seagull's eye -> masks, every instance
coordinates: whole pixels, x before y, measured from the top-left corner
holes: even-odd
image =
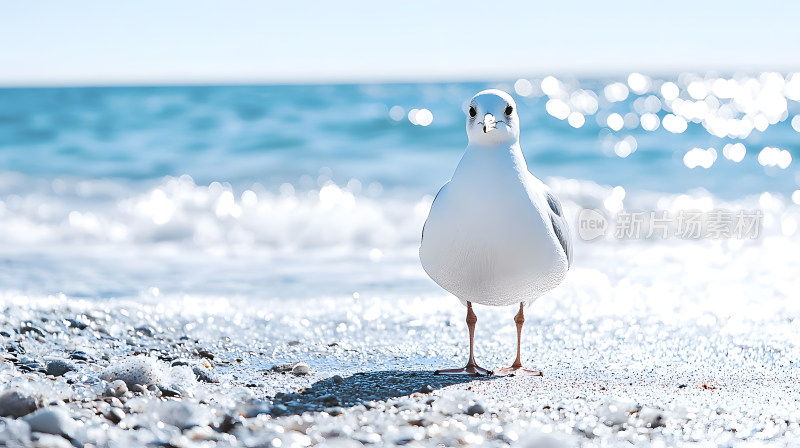
[[[476,117],[477,113],[477,112],[474,106],[470,106],[469,111],[469,116],[472,118]]]
[[[510,116],[513,112],[513,107],[510,105],[508,105],[505,109],[505,115]]]

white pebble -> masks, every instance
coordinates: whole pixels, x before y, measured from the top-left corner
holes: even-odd
[[[163,379],[164,375],[162,368],[154,358],[143,356],[125,358],[112,364],[101,373],[101,377],[107,381],[122,380],[128,388],[137,384],[141,385],[156,384],[160,383]]]
[[[310,366],[304,362],[300,362],[296,363],[292,368],[292,373],[295,375],[306,375],[310,373]]]
[[[57,407],[48,407],[22,418],[30,425],[32,431],[64,436],[72,437],[76,424],[74,420],[69,416],[65,410]]]

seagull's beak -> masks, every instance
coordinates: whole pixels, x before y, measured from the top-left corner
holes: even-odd
[[[484,118],[483,125],[483,129],[484,133],[487,133],[495,129],[496,129],[496,124],[497,122],[495,118],[492,114],[486,114]]]

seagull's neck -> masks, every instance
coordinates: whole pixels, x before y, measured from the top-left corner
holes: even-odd
[[[480,176],[480,173],[486,173],[509,170],[519,173],[528,173],[527,164],[520,147],[519,140],[510,144],[502,144],[490,145],[469,143],[461,160],[453,176],[453,180],[462,175],[472,177]]]

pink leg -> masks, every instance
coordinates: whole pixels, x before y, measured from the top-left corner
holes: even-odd
[[[471,302],[467,302],[467,316],[466,320],[469,331],[470,353],[468,362],[465,367],[456,369],[438,370],[433,373],[437,374],[458,375],[463,375],[480,376],[493,374],[492,372],[486,369],[479,367],[475,361],[474,356],[474,331],[477,318],[473,311]]]
[[[514,319],[517,329],[517,352],[515,362],[510,366],[496,371],[495,374],[500,375],[511,375],[534,376],[542,376],[541,371],[523,369],[521,361],[521,334],[525,319],[524,318],[523,308],[524,304],[520,302],[520,308]]]

